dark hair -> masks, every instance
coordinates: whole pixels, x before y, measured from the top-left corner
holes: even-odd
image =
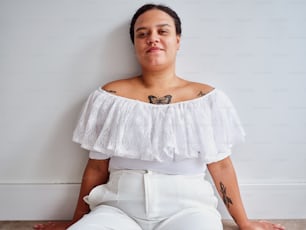
[[[157,9],[162,11],[166,13],[173,18],[176,30],[176,34],[179,35],[181,35],[182,31],[181,26],[181,21],[179,17],[175,11],[168,7],[164,5],[158,4],[145,4],[139,8],[133,16],[130,25],[130,37],[133,44],[134,44],[134,28],[136,21],[141,14],[145,13],[145,12],[153,9]]]

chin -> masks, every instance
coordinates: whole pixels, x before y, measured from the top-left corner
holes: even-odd
[[[150,60],[140,63],[144,66],[148,67],[152,66],[153,67],[161,66],[165,66],[169,65],[169,62],[168,62],[164,60],[159,60],[153,59],[155,60]]]
[[[154,63],[147,64],[143,65],[143,68],[147,70],[160,70],[165,69],[168,65],[165,63],[154,62]]]

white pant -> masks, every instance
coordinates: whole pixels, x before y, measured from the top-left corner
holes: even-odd
[[[82,229],[91,230],[104,230],[108,229],[117,230],[184,230],[190,229],[195,230],[222,230],[221,218],[216,208],[217,201],[210,183],[204,180],[204,175],[168,175],[157,173],[138,170],[119,170],[111,172],[109,182],[106,184],[95,187],[84,199],[90,206],[91,212],[69,228],[69,230],[78,230]]]

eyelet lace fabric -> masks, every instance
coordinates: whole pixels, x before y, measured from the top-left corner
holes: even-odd
[[[235,109],[229,98],[221,90],[215,89],[203,96],[198,98],[186,101],[169,104],[151,104],[144,102],[126,98],[109,93],[101,89],[98,89],[91,93],[83,107],[78,123],[73,134],[73,141],[79,143],[81,147],[95,152],[99,152],[105,155],[105,159],[113,156],[126,158],[160,162],[175,161],[198,158],[205,163],[211,163],[222,159],[230,155],[232,146],[244,140],[245,133]]]

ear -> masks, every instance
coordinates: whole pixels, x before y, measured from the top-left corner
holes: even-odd
[[[180,48],[180,46],[181,36],[179,35],[176,36],[177,46],[177,50],[181,49]]]

